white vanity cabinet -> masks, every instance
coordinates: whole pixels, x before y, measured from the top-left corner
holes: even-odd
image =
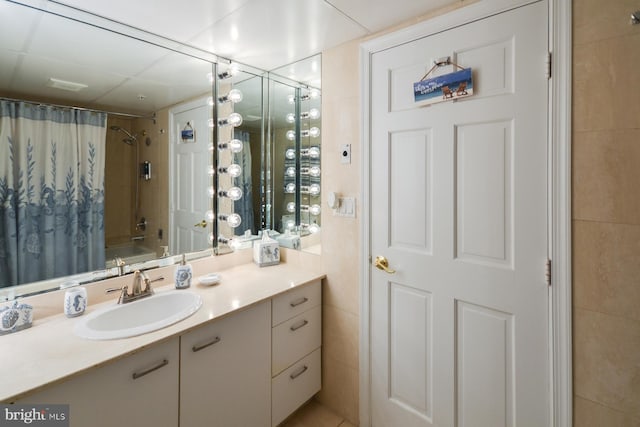
[[[271,366],[272,426],[276,426],[321,389],[321,285],[319,280],[276,297],[272,301],[272,362]]]
[[[153,427],[174,427],[178,425],[179,355],[179,339],[176,337],[70,379],[66,381],[46,388],[17,401],[16,403],[51,404],[70,404],[70,427],[105,427],[122,426]]]
[[[269,300],[248,309],[235,313],[185,334],[181,338],[180,427],[222,426],[227,427],[258,427],[270,425],[271,351],[270,327],[271,309]]]

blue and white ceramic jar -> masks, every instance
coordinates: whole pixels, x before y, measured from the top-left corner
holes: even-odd
[[[69,289],[65,292],[64,305],[64,312],[67,317],[75,317],[83,314],[86,308],[87,304],[87,293],[85,287],[76,287]]]

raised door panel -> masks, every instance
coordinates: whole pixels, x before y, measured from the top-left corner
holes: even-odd
[[[18,401],[18,403],[57,404],[70,404],[70,427],[102,427],[125,426],[150,427],[176,427],[178,423],[179,355],[179,339],[175,338],[137,353],[47,388]]]
[[[270,315],[270,302],[264,302],[256,306],[201,327],[181,337],[180,427],[200,427],[206,425],[233,427],[253,427],[268,426],[270,418],[271,338]]]

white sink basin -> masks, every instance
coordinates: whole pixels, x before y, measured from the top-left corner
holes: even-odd
[[[202,306],[202,300],[197,294],[187,291],[176,291],[161,292],[149,297],[136,301],[124,304],[115,304],[91,313],[79,321],[75,328],[75,334],[83,338],[99,340],[119,339],[143,334],[157,330],[178,322],[188,317],[197,311]]]

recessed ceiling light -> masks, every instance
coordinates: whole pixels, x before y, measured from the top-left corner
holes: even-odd
[[[49,79],[46,85],[53,88],[64,90],[68,91],[77,92],[88,87],[88,85],[80,83],[68,81],[63,80],[54,78],[49,78]]]

